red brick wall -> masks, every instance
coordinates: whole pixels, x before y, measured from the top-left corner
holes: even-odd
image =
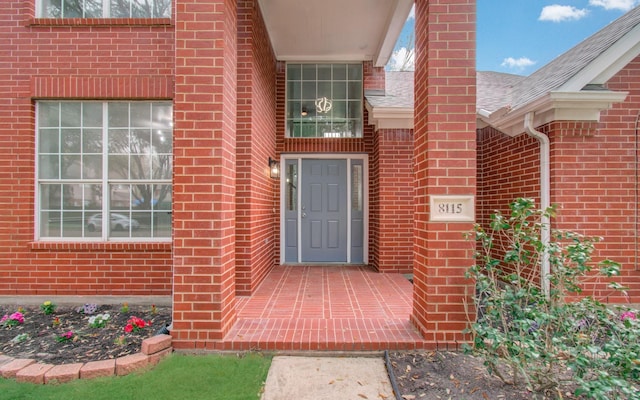
[[[472,263],[473,250],[470,243],[463,238],[463,234],[472,228],[472,223],[450,223],[430,221],[429,198],[434,195],[475,195],[476,183],[475,36],[475,0],[419,0],[415,2],[416,23],[415,114],[414,124],[415,158],[414,302],[411,319],[427,341],[435,345],[452,344],[464,339],[462,332],[466,325],[467,317],[464,303],[468,303],[474,287],[463,275]]]
[[[536,139],[524,134],[513,137],[504,134],[490,127],[478,130],[477,140],[478,164],[478,191],[476,207],[477,222],[487,226],[490,214],[497,210],[505,214],[509,213],[509,204],[518,197],[533,198],[539,206],[540,180],[540,160],[539,145]]]
[[[276,216],[279,208],[274,199],[278,181],[270,178],[268,171],[268,157],[276,157],[275,144],[275,75],[276,61],[257,1],[253,0],[238,1],[238,112],[237,147],[237,191],[236,222],[237,226],[236,241],[236,292],[240,295],[250,295],[274,265]]]
[[[214,348],[216,342],[221,340],[235,321],[236,163],[237,69],[237,25],[236,2],[232,0],[182,0],[177,4],[176,23],[180,28],[176,33],[176,87],[174,117],[174,231],[173,346],[179,348]]]
[[[375,214],[376,222],[376,228],[371,230],[376,239],[374,264],[380,272],[412,273],[413,267],[414,191],[413,152],[413,131],[407,129],[389,130],[385,129],[376,132],[375,160],[376,172],[375,190],[376,202],[376,209],[370,213]]]
[[[56,243],[34,242],[35,128],[34,104],[37,99],[171,99],[173,95],[173,80],[174,30],[170,20],[120,20],[108,22],[97,20],[48,20],[34,19],[35,2],[31,0],[8,0],[0,2],[0,70],[0,140],[3,144],[0,153],[0,218],[3,226],[0,231],[0,294],[119,295],[167,295],[171,293],[172,262],[170,243],[82,243],[74,242]]]
[[[622,276],[617,280],[629,288],[627,298],[611,291],[606,287],[610,279],[587,286],[586,293],[611,302],[640,302],[640,276],[638,254],[640,250],[638,224],[638,137],[637,124],[640,113],[640,56],[612,78],[606,85],[610,90],[630,92],[625,101],[601,113],[599,123],[584,124],[556,122],[544,128],[551,138],[552,152],[552,203],[561,204],[555,227],[575,231],[586,235],[602,237],[602,242],[597,245],[594,261],[609,258],[621,263],[623,267]]]
[[[602,238],[593,256],[594,264],[605,257],[622,263],[622,274],[618,281],[629,288],[627,297],[611,291],[606,285],[613,279],[590,282],[583,293],[605,301],[636,303],[640,301],[640,273],[638,269],[638,169],[638,136],[636,126],[640,105],[640,88],[636,85],[640,74],[640,59],[636,59],[608,82],[608,89],[630,92],[626,100],[601,113],[600,122],[562,121],[553,122],[537,128],[549,136],[551,144],[551,203],[559,206],[557,217],[552,222],[552,227]],[[497,209],[506,212],[511,201],[517,197],[529,197],[539,200],[539,153],[537,141],[524,134],[511,138],[490,128],[486,128],[478,132],[479,221],[487,222],[490,213]]]

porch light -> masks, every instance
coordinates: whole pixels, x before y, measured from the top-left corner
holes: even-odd
[[[276,179],[280,178],[280,163],[276,160],[269,157],[268,161],[270,173],[270,177]]]

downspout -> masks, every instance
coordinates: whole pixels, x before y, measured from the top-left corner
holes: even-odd
[[[540,205],[542,210],[546,210],[550,205],[550,142],[548,136],[541,132],[536,130],[533,125],[534,112],[528,112],[524,118],[524,126],[526,134],[537,139],[540,146]],[[550,293],[550,282],[549,278],[550,272],[550,266],[549,255],[547,249],[550,242],[551,232],[549,216],[542,216],[541,239],[545,250],[542,255],[541,266],[541,284],[543,292],[548,299]]]

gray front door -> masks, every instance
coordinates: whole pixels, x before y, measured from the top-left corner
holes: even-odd
[[[300,214],[301,222],[301,262],[347,262],[347,205],[347,159],[302,159],[301,200]]]

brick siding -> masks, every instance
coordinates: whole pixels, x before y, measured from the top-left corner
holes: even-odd
[[[237,142],[237,194],[236,222],[237,226],[236,239],[236,291],[238,295],[250,295],[264,278],[274,265],[275,241],[279,215],[279,205],[275,202],[274,194],[279,188],[279,181],[269,178],[268,159],[276,157],[275,144],[275,85],[276,61],[257,0],[238,1],[238,119]]]
[[[637,122],[640,105],[640,90],[637,85],[640,68],[640,57],[624,68],[606,84],[610,90],[630,92],[626,100],[601,113],[600,122],[556,121],[536,128],[549,136],[551,147],[551,203],[559,206],[558,216],[552,221],[553,228],[573,231],[584,235],[602,238],[593,255],[594,264],[606,257],[621,263],[623,268],[618,281],[629,288],[626,297],[609,289],[607,285],[612,279],[592,282],[585,286],[584,294],[604,301],[638,303],[640,299],[640,274],[638,270],[638,165],[638,141]],[[478,132],[479,221],[485,224],[493,210],[508,211],[508,204],[517,197],[531,197],[539,203],[539,143],[525,134],[509,137],[490,128],[484,128]]]
[[[120,20],[107,23],[103,20],[61,20],[35,19],[35,1],[9,0],[0,2],[0,57],[3,61],[0,77],[0,139],[3,144],[0,153],[0,169],[4,172],[0,184],[0,218],[4,227],[0,230],[0,252],[3,261],[0,265],[0,294],[19,295],[36,294],[67,295],[167,295],[171,293],[172,271],[171,245],[167,243],[84,243],[70,242],[58,243],[34,242],[35,205],[35,101],[39,99],[169,99],[173,97],[174,49],[174,32],[169,19],[155,20]]]
[[[464,339],[462,331],[466,325],[467,316],[464,304],[469,302],[473,289],[473,284],[463,277],[472,262],[473,250],[471,245],[462,236],[472,228],[472,223],[447,223],[430,221],[429,198],[434,195],[476,195],[476,171],[475,48],[475,1],[459,0],[421,1],[415,2],[416,29],[415,116],[414,120],[415,198],[414,285],[414,308],[411,320],[428,342],[444,346]]]

